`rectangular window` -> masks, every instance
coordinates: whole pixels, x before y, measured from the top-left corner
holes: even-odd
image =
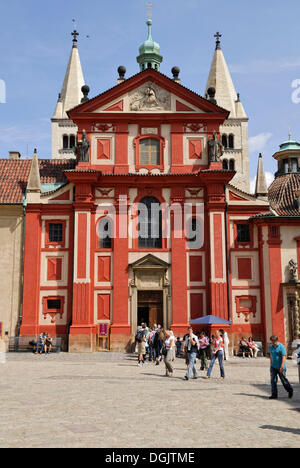
[[[250,228],[249,224],[237,224],[237,242],[246,243],[250,243]]]
[[[160,143],[158,140],[152,139],[143,139],[140,143],[140,164],[145,165],[149,165],[153,166],[160,165]]]
[[[48,310],[60,310],[61,308],[61,300],[59,299],[48,299],[47,302],[47,306]]]
[[[61,223],[50,223],[49,226],[49,242],[52,243],[61,243],[63,240],[63,224]]]

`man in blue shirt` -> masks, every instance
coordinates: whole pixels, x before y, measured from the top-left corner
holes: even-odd
[[[269,350],[270,352],[271,370],[271,380],[272,394],[270,398],[272,400],[278,398],[278,391],[277,387],[278,375],[286,391],[288,392],[289,398],[293,398],[293,389],[286,377],[286,373],[287,369],[286,364],[286,350],[284,345],[280,343],[277,336],[273,335],[270,339],[271,343]]]

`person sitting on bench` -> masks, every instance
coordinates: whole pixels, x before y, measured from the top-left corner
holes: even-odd
[[[48,354],[51,352],[53,343],[53,339],[49,336],[48,332],[46,333],[45,334],[45,343],[44,350],[45,348],[45,353]]]
[[[36,347],[36,350],[35,354],[41,354],[43,353],[45,348],[46,334],[45,332],[44,332],[40,334]]]
[[[250,349],[247,340],[243,337],[242,337],[239,343],[240,347],[240,351],[242,352],[242,357],[245,358],[245,353],[248,353],[248,357],[250,357]]]
[[[248,344],[250,351],[251,357],[257,358],[257,356],[259,349],[254,342],[252,337],[249,337]]]

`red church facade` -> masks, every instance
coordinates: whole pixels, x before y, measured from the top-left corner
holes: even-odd
[[[229,184],[236,172],[223,168],[221,160],[211,161],[209,147],[215,131],[220,141],[220,127],[228,117],[229,112],[219,107],[211,100],[203,98],[155,70],[147,69],[106,92],[69,111],[68,116],[78,127],[78,142],[86,135],[89,145],[87,161],[80,160],[80,145],[74,167],[65,171],[66,183],[46,194],[34,189],[29,195],[26,213],[23,314],[20,336],[35,336],[46,329],[52,336],[62,336],[70,351],[92,351],[96,349],[96,339],[100,324],[110,325],[112,350],[129,350],[137,326],[143,319],[150,324],[160,323],[166,328],[171,328],[178,337],[183,335],[192,319],[211,314],[232,321],[232,345],[243,335],[253,335],[256,340],[267,342],[269,314],[266,308],[264,277],[265,249],[269,249],[268,256],[270,264],[273,324],[272,331],[284,339],[282,325],[284,307],[278,271],[280,247],[270,228],[267,239],[263,238],[262,220],[249,220],[254,216],[269,211],[268,202],[245,193]],[[144,240],[137,232],[143,224],[147,232],[151,223],[138,212],[142,204],[146,206],[156,205],[161,208],[156,237]],[[197,230],[200,240],[198,245],[191,242]],[[103,239],[98,234],[108,229],[111,235]]]

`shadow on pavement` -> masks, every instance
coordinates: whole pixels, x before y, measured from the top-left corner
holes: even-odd
[[[266,429],[278,431],[282,432],[291,433],[296,435],[300,435],[300,429],[283,427],[279,426],[265,425],[264,426],[260,426],[260,429]]]

